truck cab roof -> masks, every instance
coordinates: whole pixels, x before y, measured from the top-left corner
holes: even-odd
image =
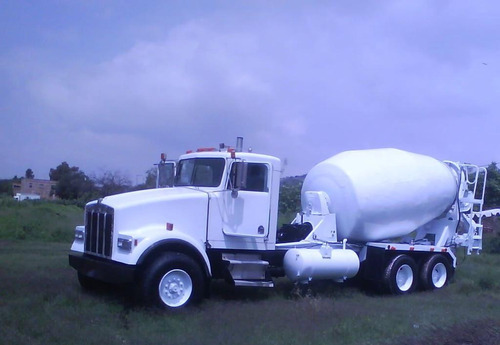
[[[179,160],[195,158],[218,158],[231,159],[234,154],[234,159],[239,160],[255,162],[266,162],[271,164],[275,167],[280,168],[281,162],[279,158],[273,156],[261,154],[250,152],[241,152],[219,151],[203,151],[199,152],[190,152],[180,156]]]

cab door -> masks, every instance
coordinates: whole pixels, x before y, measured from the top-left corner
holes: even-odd
[[[266,163],[247,163],[246,176],[246,184],[235,192],[229,182],[226,190],[212,193],[210,204],[210,224],[207,239],[212,247],[217,248],[260,249],[265,249],[267,239],[269,235],[270,213],[270,205],[271,167]],[[236,174],[236,163],[231,166],[229,181],[233,181]]]

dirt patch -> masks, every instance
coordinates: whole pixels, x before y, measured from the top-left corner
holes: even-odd
[[[436,327],[432,334],[424,337],[412,338],[397,342],[398,344],[405,345],[419,345],[423,344],[430,345],[496,345],[500,344],[500,322],[492,319],[486,319],[464,323],[460,323],[449,327],[443,328]]]

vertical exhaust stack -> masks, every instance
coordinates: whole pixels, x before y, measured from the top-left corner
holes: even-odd
[[[237,137],[236,148],[236,152],[242,152],[243,150],[243,137]]]

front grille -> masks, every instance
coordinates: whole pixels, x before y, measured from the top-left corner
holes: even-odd
[[[87,207],[85,215],[85,252],[88,253],[103,257],[110,258],[112,253],[113,226],[114,212],[113,208],[100,204],[95,204]]]

